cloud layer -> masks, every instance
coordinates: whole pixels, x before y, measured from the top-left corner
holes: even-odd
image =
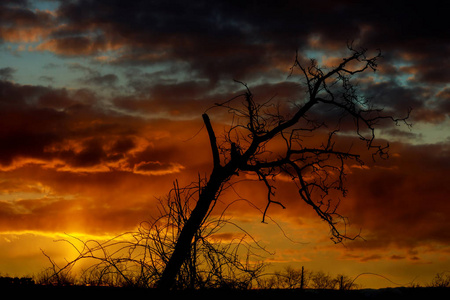
[[[450,141],[448,133],[450,106],[449,42],[443,4],[425,5],[412,2],[405,5],[398,2],[308,1],[96,1],[81,0],[77,1],[3,1],[0,5],[0,51],[13,61],[35,55],[49,60],[43,66],[14,64],[2,59],[0,69],[0,231],[64,231],[119,232],[131,229],[155,212],[155,198],[167,193],[176,177],[185,184],[210,171],[211,158],[200,115],[216,103],[230,99],[245,90],[232,79],[247,83],[256,98],[263,102],[273,98],[280,103],[298,102],[304,93],[300,73],[289,75],[297,51],[302,62],[313,56],[324,67],[334,67],[346,53],[347,42],[383,54],[377,73],[363,74],[357,79],[361,94],[396,116],[403,116],[411,106],[413,129],[381,126],[380,136],[392,142],[390,160],[373,163],[369,157],[364,168],[349,166],[348,187],[350,194],[341,203],[342,214],[348,216],[353,228],[362,228],[368,242],[355,242],[350,245],[356,249],[376,251],[390,246],[405,249],[448,249],[450,239],[447,173]],[[281,214],[301,230],[315,215],[299,202],[294,190],[282,182],[276,196],[289,208]],[[265,195],[244,186],[241,192],[263,208]],[[52,85],[29,83],[29,75]],[[218,113],[213,121],[219,133],[221,117]]]

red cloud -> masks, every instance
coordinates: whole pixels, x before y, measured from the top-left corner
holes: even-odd
[[[381,164],[372,166],[370,170],[355,170],[349,177],[349,200],[341,202],[344,215],[348,215],[352,225],[361,228],[367,235],[368,243],[361,242],[360,245],[384,247],[388,245],[396,245],[400,247],[417,247],[431,243],[438,244],[447,244],[450,239],[450,224],[446,221],[450,211],[450,206],[446,200],[450,191],[446,180],[449,167],[448,163],[450,156],[448,144],[441,144],[417,146],[396,144],[391,148],[397,154]]]

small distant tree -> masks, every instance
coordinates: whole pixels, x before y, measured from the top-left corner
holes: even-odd
[[[289,104],[280,105],[271,101],[261,103],[256,101],[249,87],[242,83],[245,89],[243,94],[223,103],[218,103],[214,107],[226,109],[232,117],[230,127],[218,141],[208,114],[202,116],[208,135],[212,153],[213,166],[212,171],[199,192],[195,206],[181,228],[174,247],[158,283],[160,289],[169,289],[175,286],[177,275],[181,272],[183,264],[188,260],[198,231],[210,213],[222,191],[240,172],[255,175],[267,190],[267,204],[263,213],[263,222],[269,207],[274,204],[284,207],[281,201],[275,199],[275,179],[280,175],[289,176],[298,189],[299,197],[315,211],[320,218],[328,224],[332,238],[336,243],[358,237],[347,235],[345,227],[345,219],[337,212],[340,196],[345,196],[347,192],[344,182],[347,160],[357,164],[363,164],[360,153],[354,152],[349,144],[342,145],[337,142],[340,131],[344,129],[347,137],[352,133],[363,142],[365,147],[375,156],[387,157],[388,145],[375,144],[375,127],[383,120],[389,120],[395,123],[406,122],[407,117],[399,119],[383,114],[383,109],[361,96],[352,81],[353,77],[368,70],[375,71],[380,53],[369,56],[366,49],[356,49],[349,45],[349,56],[342,59],[338,65],[329,69],[323,68],[314,60],[305,65],[297,55],[291,71],[299,71],[305,91],[305,95]]]
[[[348,290],[360,288],[358,287],[360,286],[353,281],[355,280],[345,275],[339,274],[338,274],[335,279],[336,283],[336,287],[340,290]]]
[[[321,271],[314,273],[311,277],[311,282],[310,287],[314,289],[334,289],[337,285],[337,281],[329,274],[324,273],[323,271]]]
[[[267,277],[260,280],[260,287],[268,289],[304,289],[308,287],[312,272],[306,270],[302,267],[301,269],[296,269],[288,265],[283,271],[277,271],[272,275],[267,278]]]
[[[358,285],[354,283],[353,279],[345,275],[339,274],[335,277],[322,271],[315,272],[317,273],[312,273],[310,277],[310,283],[309,287],[315,289],[330,289],[349,290],[353,289],[358,288]]]
[[[322,271],[314,272],[309,270],[305,270],[304,267],[298,269],[288,266],[282,271],[277,271],[267,277],[263,277],[259,279],[260,287],[267,289],[331,289],[348,290],[355,289],[360,286],[353,282],[355,280],[345,275],[339,274],[335,277]]]

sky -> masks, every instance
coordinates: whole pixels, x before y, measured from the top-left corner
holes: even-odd
[[[376,73],[364,73],[358,85],[363,96],[395,115],[402,116],[412,107],[408,126],[381,127],[377,132],[381,140],[390,142],[390,158],[386,160],[368,160],[363,168],[348,166],[347,186],[349,194],[341,201],[339,212],[348,218],[349,228],[364,238],[336,245],[330,240],[329,229],[300,199],[292,185],[281,183],[276,196],[287,208],[270,207],[268,224],[261,223],[261,212],[245,203],[235,204],[230,210],[233,221],[240,224],[271,252],[266,259],[274,269],[282,270],[286,266],[355,277],[363,273],[356,282],[368,288],[427,283],[438,273],[450,270],[450,213],[448,172],[450,165],[450,44],[443,1],[342,1],[114,1],[0,0],[0,275],[31,276],[49,265],[42,251],[59,261],[73,257],[73,248],[58,241],[70,235],[85,239],[103,239],[135,229],[139,224],[157,214],[157,200],[167,194],[176,180],[186,185],[211,171],[212,158],[201,115],[216,103],[230,99],[245,90],[235,80],[247,83],[256,100],[298,101],[302,90],[300,74],[289,75],[297,51],[302,58],[315,58],[323,67],[330,67],[348,54],[348,43],[383,53]],[[260,208],[265,206],[264,189],[256,182],[236,185],[238,193]],[[223,124],[211,114],[211,121],[219,134]]]

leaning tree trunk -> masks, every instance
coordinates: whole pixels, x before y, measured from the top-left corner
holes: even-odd
[[[203,117],[208,133],[213,153],[214,167],[210,177],[207,183],[202,189],[195,207],[181,231],[172,254],[166,266],[158,283],[157,287],[161,289],[168,289],[172,288],[183,263],[190,255],[192,241],[197,231],[207,215],[211,205],[216,198],[223,184],[235,173],[237,166],[235,163],[229,163],[225,166],[220,165],[219,155],[216,143],[215,135],[208,116],[204,113]]]
[[[177,275],[180,270],[183,263],[189,257],[191,249],[191,244],[195,234],[197,232],[208,212],[212,202],[216,199],[216,196],[222,185],[226,180],[227,177],[224,169],[212,173],[210,178],[206,186],[202,190],[196,205],[187,221],[183,227],[178,238],[175,248],[166,266],[158,283],[158,288],[165,289],[169,289],[174,285]]]

